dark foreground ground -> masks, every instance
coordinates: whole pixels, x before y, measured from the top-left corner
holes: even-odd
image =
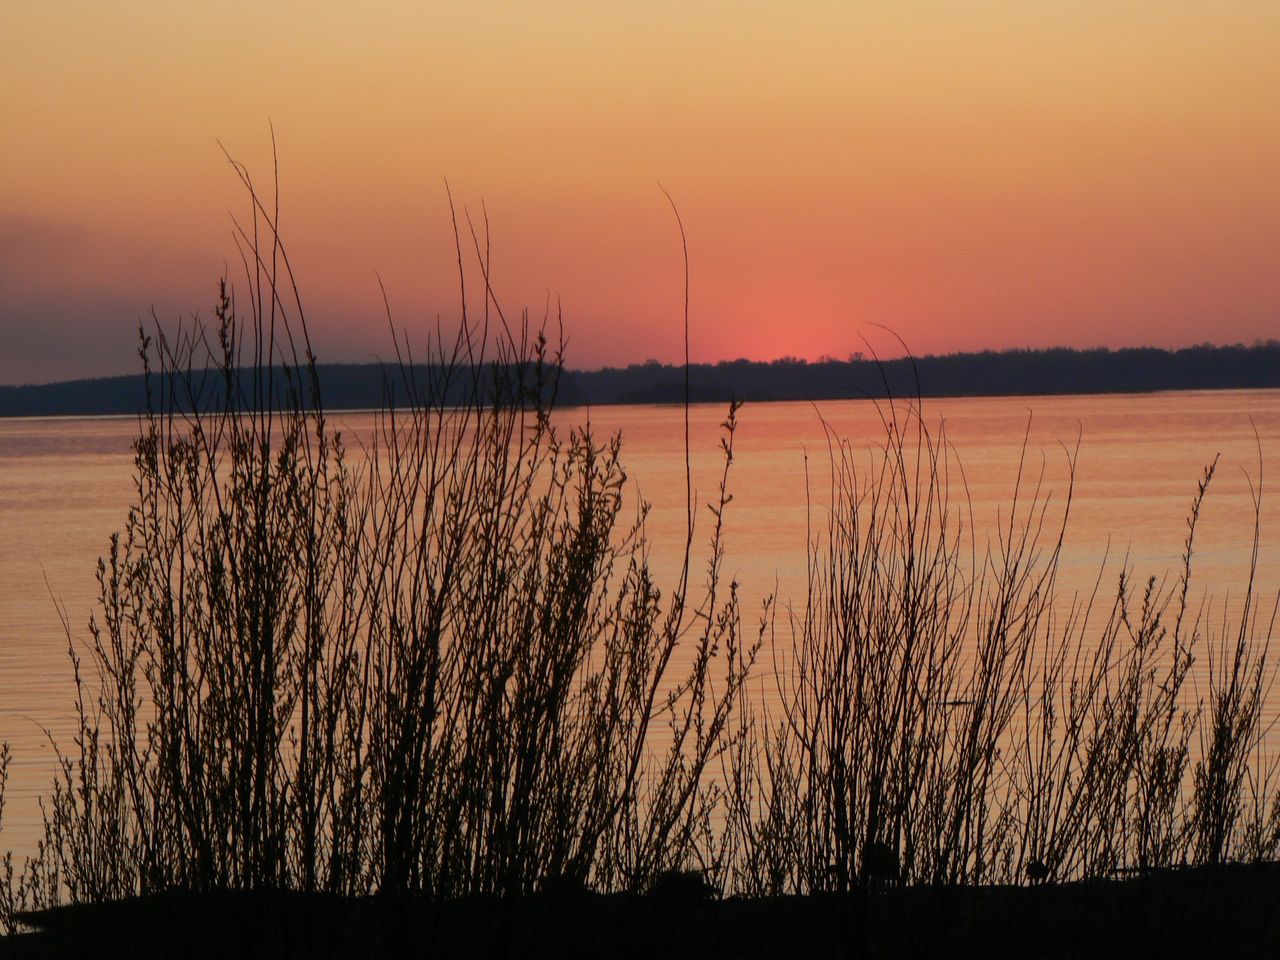
[[[651,896],[542,895],[508,900],[472,899],[447,903],[373,901],[292,895],[170,894],[120,903],[57,909],[25,918],[37,931],[0,941],[0,958],[91,957],[599,957],[1261,957],[1280,956],[1280,863],[1164,872],[1128,879],[1041,887],[919,888],[858,895],[714,900]]]

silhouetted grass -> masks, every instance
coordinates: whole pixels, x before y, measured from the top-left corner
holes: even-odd
[[[167,890],[297,890],[347,894],[517,894],[550,885],[641,890],[666,871],[708,862],[714,790],[704,772],[720,743],[755,652],[740,641],[736,592],[720,578],[721,527],[716,523],[705,591],[691,602],[688,549],[680,582],[663,596],[649,574],[643,510],[624,522],[620,439],[554,428],[550,418],[560,357],[527,319],[510,324],[488,288],[488,261],[476,251],[485,286],[482,316],[463,315],[455,338],[429,340],[431,379],[418,381],[408,360],[390,374],[410,403],[377,411],[374,436],[353,455],[325,416],[301,307],[274,219],[245,174],[254,220],[243,232],[247,288],[237,296],[224,282],[212,329],[196,324],[173,338],[142,339],[150,396],[135,447],[135,504],[99,569],[101,605],[85,654],[72,643],[79,730],[46,804],[44,837],[22,880],[20,903],[95,902]],[[733,411],[725,423],[725,470],[732,459]]]
[[[734,752],[725,767],[735,888],[753,895],[851,890],[902,884],[951,885],[1108,877],[1178,865],[1273,859],[1280,834],[1274,763],[1264,752],[1262,710],[1275,676],[1267,657],[1277,608],[1261,609],[1254,591],[1259,531],[1255,528],[1251,572],[1234,619],[1188,608],[1195,525],[1216,464],[1207,468],[1191,504],[1182,570],[1172,585],[1120,572],[1115,594],[1106,602],[1101,574],[1091,597],[1064,599],[1055,587],[1073,486],[1056,512],[1039,478],[1018,467],[1002,526],[987,544],[977,539],[966,501],[954,499],[959,466],[942,433],[930,432],[915,402],[883,407],[884,440],[867,468],[859,468],[848,442],[829,433],[831,472],[826,525],[810,538],[808,603],[775,632],[774,706],[743,711]],[[1190,683],[1200,657],[1207,695]]]
[[[621,439],[552,425],[561,351],[527,315],[509,320],[492,291],[486,239],[470,230],[475,266],[468,272],[457,232],[462,311],[455,335],[431,335],[423,365],[392,327],[398,355],[372,435],[352,450],[327,418],[301,302],[271,208],[239,166],[253,212],[242,232],[245,279],[239,291],[223,282],[213,323],[141,340],[149,394],[135,447],[133,507],[98,568],[102,604],[83,648],[68,636],[79,720],[44,805],[44,837],[21,870],[4,860],[3,922],[17,910],[188,891],[285,891],[393,899],[682,890],[762,896],[1105,877],[1178,865],[1273,859],[1280,836],[1275,767],[1262,751],[1274,611],[1258,604],[1252,571],[1237,613],[1188,607],[1195,525],[1213,466],[1192,499],[1183,568],[1172,584],[1120,574],[1115,592],[1065,599],[1056,585],[1072,490],[1057,504],[1023,464],[992,539],[978,537],[956,454],[914,401],[882,403],[883,442],[866,463],[829,427],[829,483],[811,512],[807,596],[796,610],[767,609],[759,630],[743,631],[736,587],[722,572],[738,406],[728,408],[704,577],[693,576],[694,504],[690,501],[681,574],[665,592],[650,573],[644,506],[628,504]],[[468,313],[467,277],[480,272],[482,309]],[[773,688],[769,696],[748,695],[752,676]]]

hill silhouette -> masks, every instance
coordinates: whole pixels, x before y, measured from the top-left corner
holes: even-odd
[[[792,357],[766,362],[738,360],[690,365],[690,399],[695,402],[823,400],[912,395],[929,397],[1125,393],[1194,389],[1280,388],[1280,341],[1270,340],[1250,345],[1202,345],[1176,350],[1144,348],[1074,350],[1067,348],[991,351],[877,361],[857,354],[845,360],[806,361]],[[146,385],[142,374],[48,384],[0,387],[0,416],[135,414],[145,407]],[[623,368],[562,372],[557,406],[682,402],[684,395],[684,368],[652,361]],[[398,370],[375,364],[319,364],[326,408],[335,410],[377,407],[389,400],[403,405],[411,393]],[[421,381],[431,375],[430,367],[412,368]]]

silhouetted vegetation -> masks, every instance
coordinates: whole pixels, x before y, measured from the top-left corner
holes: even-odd
[[[676,587],[661,594],[647,571],[643,508],[624,521],[619,440],[556,431],[549,418],[558,362],[541,333],[509,322],[486,290],[482,317],[463,317],[455,339],[430,341],[433,377],[420,382],[408,365],[398,372],[406,405],[384,404],[366,446],[353,455],[328,423],[297,297],[285,300],[287,259],[276,238],[266,250],[248,243],[249,289],[238,300],[224,283],[211,330],[196,323],[173,338],[143,339],[149,400],[135,449],[135,503],[99,568],[102,606],[85,653],[72,643],[80,730],[45,807],[45,840],[20,881],[25,902],[96,902],[167,890],[298,890],[341,894],[518,895],[560,879],[606,889],[644,889],[660,874],[706,858],[715,793],[704,778],[757,649],[740,643],[735,591],[712,568],[698,602],[690,603],[688,566]],[[254,195],[253,237],[274,227],[267,210]],[[732,457],[733,411],[725,423],[726,472]]]
[[[310,895],[392,911],[487,897],[585,898],[600,893],[697,903],[724,895],[839,894],[864,937],[880,905],[906,890],[1107,878],[1184,866],[1273,860],[1280,842],[1280,798],[1261,711],[1275,675],[1267,655],[1277,608],[1259,603],[1252,576],[1228,611],[1190,604],[1195,526],[1214,466],[1191,499],[1184,564],[1171,582],[1124,572],[1086,598],[1060,596],[1055,582],[1072,491],[1057,500],[1020,467],[1000,529],[983,539],[969,514],[955,452],[925,417],[918,390],[880,404],[884,436],[869,460],[829,430],[830,472],[813,508],[807,597],[794,609],[766,605],[760,625],[743,629],[736,585],[722,573],[738,407],[728,406],[703,574],[694,573],[697,535],[691,498],[681,573],[673,584],[656,583],[649,567],[644,504],[629,501],[621,439],[552,425],[562,383],[560,351],[526,317],[508,318],[493,294],[483,238],[473,236],[483,307],[469,312],[465,287],[456,335],[429,339],[425,364],[399,363],[384,371],[372,434],[351,447],[327,420],[328,395],[271,211],[241,170],[253,204],[243,292],[222,285],[213,323],[144,339],[145,405],[134,450],[134,504],[98,569],[102,601],[85,643],[68,631],[79,723],[44,805],[44,834],[34,855],[4,878],[3,922],[22,909],[199,894]],[[890,393],[906,366],[876,367]]]
[[[1038,479],[1017,473],[1003,524],[991,542],[980,542],[964,506],[951,496],[958,466],[942,432],[932,434],[914,408],[886,407],[885,443],[868,467],[859,468],[852,446],[833,435],[828,521],[811,548],[807,604],[772,634],[774,709],[747,703],[727,768],[727,843],[735,890],[757,895],[846,891],[886,885],[956,885],[1109,877],[1184,865],[1272,859],[1280,843],[1280,805],[1275,762],[1262,754],[1262,709],[1275,675],[1267,660],[1276,604],[1259,610],[1251,573],[1233,618],[1188,606],[1196,520],[1216,465],[1208,467],[1191,505],[1182,571],[1172,583],[1121,571],[1115,592],[1065,600],[1056,589],[1059,555],[1069,513],[1071,489],[1055,515]],[[1203,659],[1198,685],[1190,679]]]

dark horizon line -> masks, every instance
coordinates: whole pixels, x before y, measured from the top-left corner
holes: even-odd
[[[1216,343],[1207,340],[1181,347],[1163,347],[1150,344],[1123,346],[1098,345],[1083,347],[1069,345],[990,347],[980,349],[918,354],[910,352],[888,354],[866,350],[851,351],[842,358],[832,354],[821,354],[815,359],[787,354],[759,361],[743,357],[691,361],[691,367],[720,367],[728,365],[747,364],[767,366],[789,364],[816,366],[865,360],[882,363],[915,360],[939,360],[981,356],[1049,353],[1114,354],[1152,351],[1161,353],[1174,354],[1190,350],[1247,350],[1280,346],[1280,339],[1256,337],[1249,344],[1242,341]],[[142,375],[137,371],[127,373],[108,373],[68,377],[58,380],[0,383],[0,391],[50,388],[76,384],[125,380]],[[624,364],[608,364],[586,367],[564,366],[565,372],[591,375],[657,367],[684,369],[679,361],[667,363],[651,357]],[[367,367],[396,367],[396,360],[383,360],[374,352],[372,360],[317,360],[318,366],[329,368]],[[414,367],[426,367],[424,363],[413,363]]]
[[[877,359],[857,351],[846,359],[782,357],[771,361],[725,360],[690,364],[690,402],[822,400],[915,396],[932,397],[1144,393],[1166,390],[1280,388],[1280,340],[1258,340],[1252,346],[1204,344],[1175,349],[1153,347],[1023,348]],[[135,414],[145,408],[145,375],[137,373],[33,385],[0,386],[0,417]],[[558,406],[671,403],[685,400],[684,365],[648,361],[621,367],[561,371]],[[335,410],[378,408],[389,399],[398,404],[406,399],[395,394],[397,363],[320,362],[317,366],[325,408]],[[414,370],[428,372],[430,364],[414,364]]]

